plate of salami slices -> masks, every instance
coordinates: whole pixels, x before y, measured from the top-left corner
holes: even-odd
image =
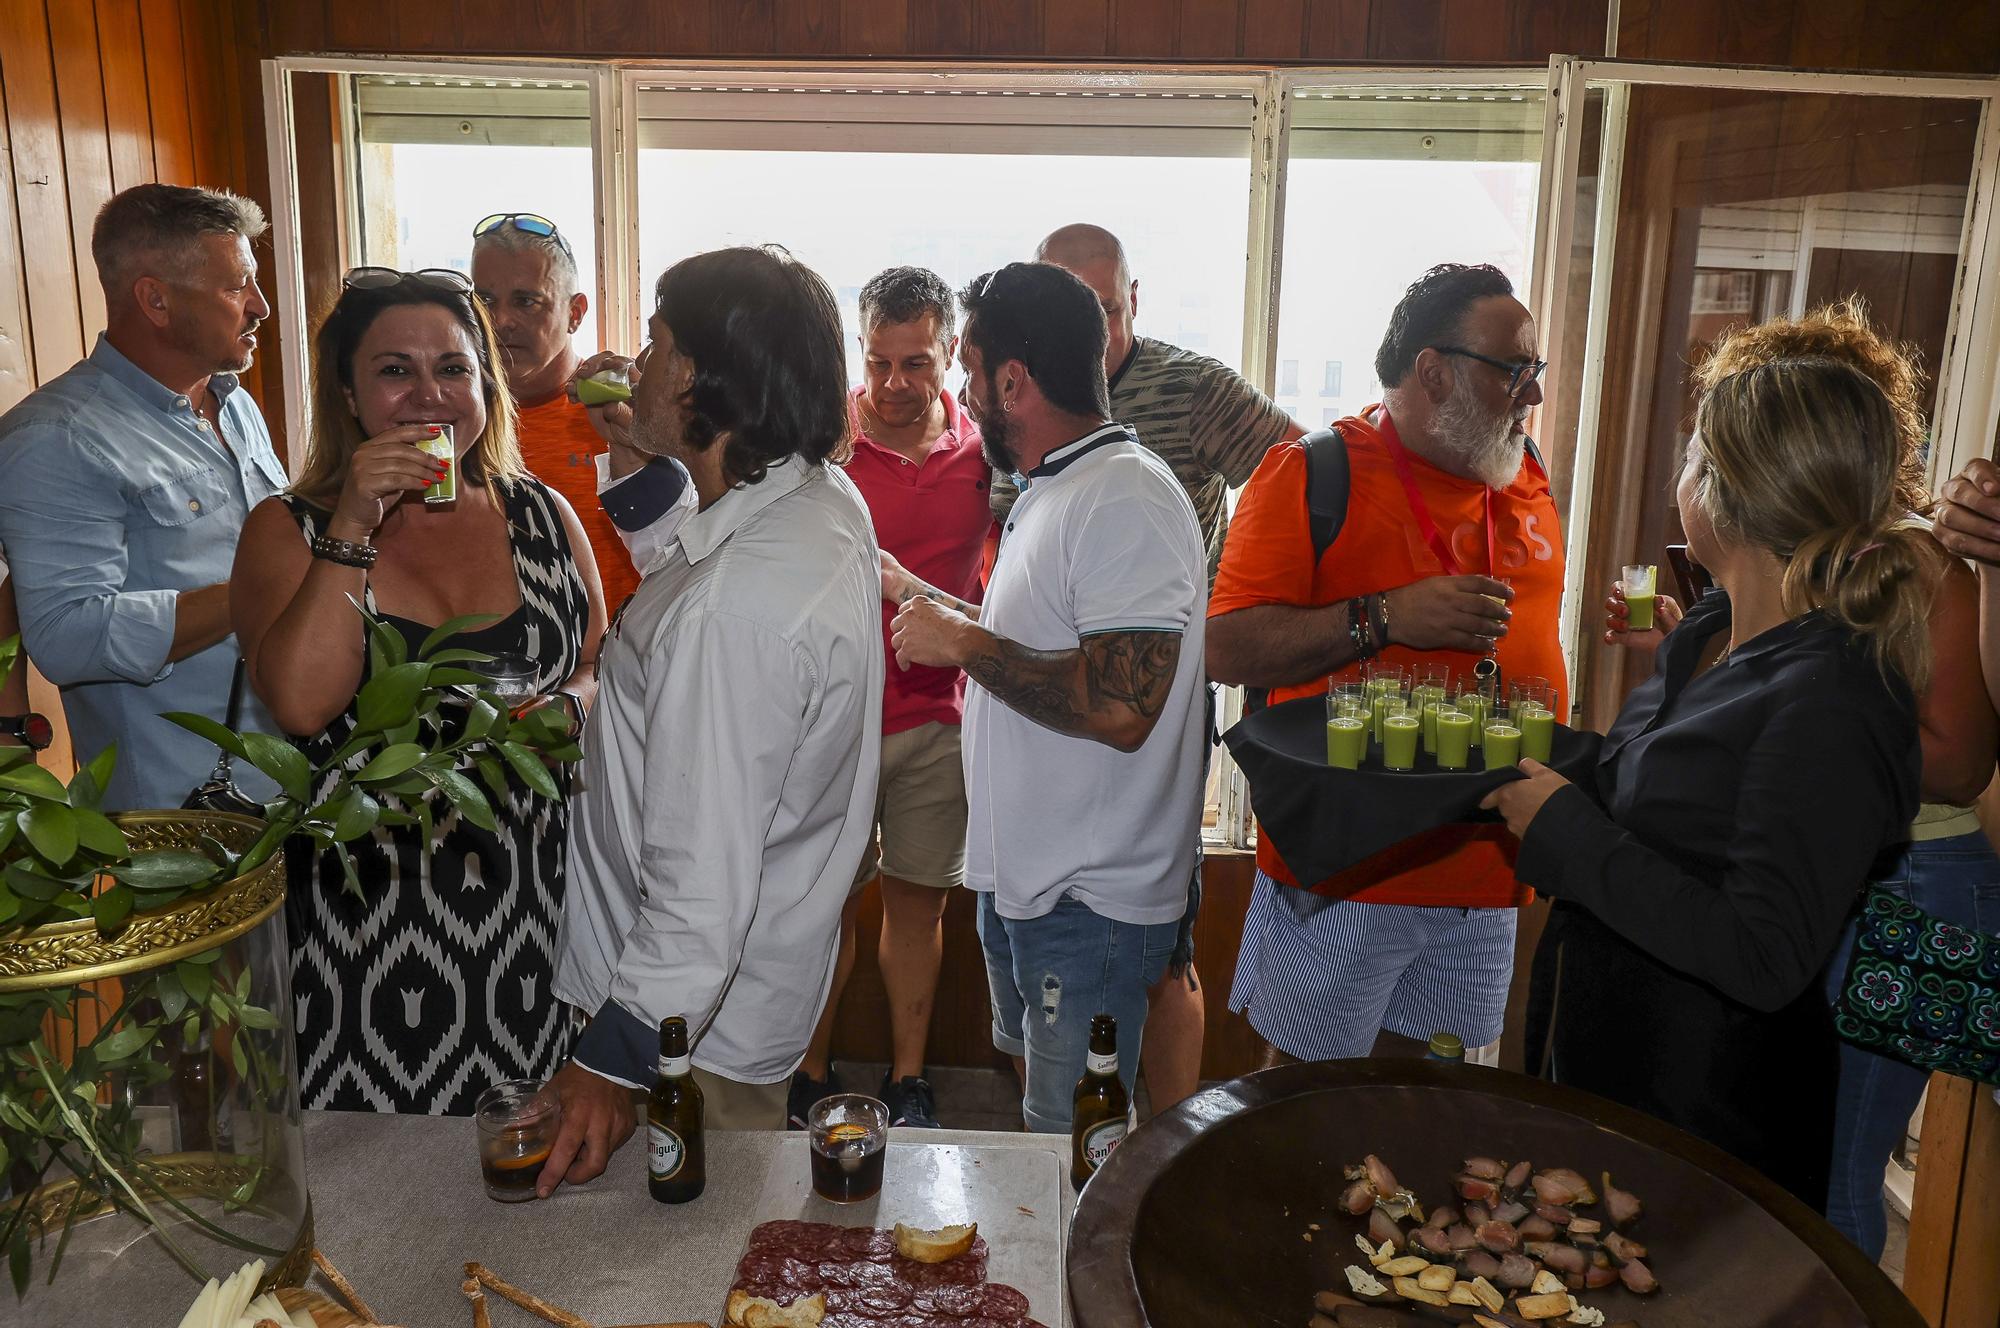
[[[775,1220],[756,1226],[738,1267],[724,1321],[733,1328],[1044,1328],[1030,1316],[1030,1296],[1016,1288],[989,1280],[990,1249],[975,1233],[964,1252],[935,1261],[911,1258],[899,1251],[896,1231],[799,1220]]]

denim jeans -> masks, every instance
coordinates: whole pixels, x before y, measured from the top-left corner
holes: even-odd
[[[1927,1072],[1894,1059],[1842,1043],[1827,1218],[1872,1260],[1880,1260],[1886,1238],[1882,1193],[1884,1165],[1901,1140],[1929,1077]],[[2000,862],[1982,832],[1909,844],[1890,872],[1875,883],[1891,889],[1934,916],[1985,934],[2000,934]],[[1850,923],[1833,958],[1828,977],[1829,999],[1838,999],[1856,930]]]
[[[1179,922],[1141,925],[1107,919],[1066,893],[1051,913],[1030,920],[1005,919],[996,912],[993,892],[980,892],[977,921],[988,970],[995,1047],[1010,1055],[1025,1057],[1028,1068],[1022,1114],[1030,1131],[1068,1134],[1072,1123],[1074,1090],[1085,1068],[1092,1015],[1109,1013],[1117,1019],[1119,1072],[1129,1099],[1135,1084],[1150,987],[1162,977],[1175,944]]]

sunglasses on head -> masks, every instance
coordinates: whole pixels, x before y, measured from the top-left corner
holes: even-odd
[[[411,282],[459,295],[471,295],[473,288],[470,279],[456,270],[441,268],[427,268],[408,272],[383,266],[363,266],[350,269],[343,278],[343,289],[380,290]]]
[[[501,213],[489,215],[475,224],[472,234],[476,240],[504,227],[531,235],[554,240],[574,262],[574,255],[566,239],[562,235],[554,222],[545,217],[530,213]]]

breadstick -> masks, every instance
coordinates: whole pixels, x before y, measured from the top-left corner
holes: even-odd
[[[378,1324],[380,1320],[361,1298],[349,1282],[316,1246],[313,1252],[313,1262],[316,1268],[361,1319],[370,1324]]]
[[[508,1283],[477,1262],[468,1262],[465,1266],[466,1275],[521,1308],[561,1328],[593,1328],[586,1320],[547,1302]]]
[[[473,1312],[474,1328],[492,1328],[483,1290],[479,1282],[473,1278],[466,1278],[461,1285],[461,1290],[471,1303]]]

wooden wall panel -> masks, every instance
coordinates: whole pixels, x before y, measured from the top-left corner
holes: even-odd
[[[564,5],[555,0],[457,0],[455,5],[410,6],[399,0],[357,0],[331,5],[258,0],[269,20],[272,53],[334,52],[651,58],[876,57],[1001,60],[1169,59],[1195,63],[1270,62],[1399,62],[1544,63],[1550,53],[1602,54],[1609,0],[674,0],[595,0],[591,5]]]
[[[2000,73],[2000,4],[1980,0],[1620,0],[1616,55],[1628,59],[1737,63],[1836,69],[1872,69],[1932,73]]]
[[[156,179],[168,183],[191,184],[195,178],[192,120],[189,115],[187,79],[181,32],[179,0],[140,0],[140,19],[144,66],[140,80],[145,87],[151,126]]]
[[[94,270],[89,239],[95,214],[114,193],[104,95],[105,79],[101,66],[94,11],[86,4],[58,4],[48,7],[49,33],[53,55],[73,254],[84,344],[92,344],[106,322],[105,297]]]
[[[102,79],[113,193],[156,179],[139,4],[137,0],[96,0],[95,13],[101,63],[108,75]]]
[[[36,382],[43,381],[67,369],[84,352],[83,315],[78,296],[74,245],[50,38],[45,11],[39,3],[0,4],[0,78],[4,78],[18,230],[22,241],[29,321],[32,332]]]

